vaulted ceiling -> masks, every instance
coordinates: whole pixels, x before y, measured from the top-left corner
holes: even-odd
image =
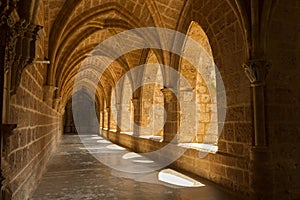
[[[101,75],[97,74],[97,69],[90,68],[81,75],[83,79],[87,79],[100,78],[97,90],[98,95],[104,94],[105,99],[116,83],[124,73],[134,67],[145,63],[149,50],[136,50],[125,54],[112,62],[109,61],[111,56],[109,52],[99,52],[96,57],[96,61],[89,61],[89,57],[93,49],[102,42],[111,37],[121,32],[135,28],[146,27],[159,27],[166,28],[186,33],[192,21],[196,20],[207,34],[212,46],[213,55],[217,60],[220,55],[220,48],[216,39],[217,29],[222,29],[222,27],[215,27],[214,21],[218,18],[216,12],[220,13],[220,18],[226,16],[226,20],[230,23],[236,21],[237,28],[243,34],[244,21],[237,3],[232,0],[213,1],[197,0],[90,0],[44,0],[42,4],[38,9],[42,9],[44,13],[44,29],[47,36],[45,40],[45,54],[50,60],[50,65],[48,68],[46,84],[58,88],[54,98],[62,98],[62,104],[65,104],[72,94],[75,77],[83,63],[86,65],[94,66],[100,63],[110,63],[105,69],[107,69]],[[155,49],[154,52],[159,62],[166,65],[172,65],[176,69],[176,57],[170,53]],[[166,38],[160,35],[159,42],[163,43]],[[122,46],[121,40],[118,45]]]

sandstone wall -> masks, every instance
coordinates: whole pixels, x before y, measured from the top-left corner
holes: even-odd
[[[33,64],[23,71],[21,82],[16,94],[10,98],[9,113],[6,113],[8,117],[8,123],[13,124],[17,124],[17,128],[14,129],[12,134],[9,138],[4,154],[4,164],[3,168],[6,181],[13,194],[13,199],[19,200],[23,200],[27,199],[32,191],[36,186],[38,181],[42,174],[53,150],[54,150],[59,138],[61,134],[61,116],[52,107],[52,105],[47,105],[43,99],[43,86],[45,85],[47,69],[47,64]],[[44,44],[47,36],[38,40],[37,51],[37,58],[44,59],[44,52],[45,48]],[[43,26],[44,22],[44,7],[42,3],[41,5],[37,19],[37,24]]]
[[[300,173],[299,166],[300,156],[299,158],[300,146],[300,127],[299,123],[300,115],[300,86],[299,82],[300,66],[299,57],[300,53],[299,38],[300,25],[299,21],[300,5],[299,1],[289,0],[279,0],[274,12],[270,29],[270,35],[267,55],[271,64],[269,74],[267,78],[266,102],[267,106],[267,128],[271,150],[272,152],[274,180],[274,192],[277,199],[297,199],[300,197],[299,184]]]

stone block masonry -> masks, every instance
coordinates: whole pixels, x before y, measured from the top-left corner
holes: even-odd
[[[6,146],[4,158],[7,164],[4,168],[4,174],[7,179],[6,182],[11,191],[13,191],[13,199],[27,199],[30,194],[34,189],[36,184],[45,168],[47,162],[58,141],[61,134],[61,115],[51,108],[53,107],[48,105],[43,101],[42,89],[43,79],[42,74],[44,74],[45,67],[35,65],[29,67],[24,73],[21,83],[16,95],[12,96],[10,104],[10,108],[9,119],[10,123],[18,125],[9,138],[8,145]]]

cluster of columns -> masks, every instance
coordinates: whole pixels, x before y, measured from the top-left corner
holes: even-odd
[[[194,91],[192,89],[188,90],[184,90],[180,91],[180,95],[177,95],[177,91],[171,88],[163,88],[161,91],[163,95],[164,99],[165,119],[158,119],[161,120],[165,120],[163,128],[163,141],[168,142],[176,143],[183,142],[192,142],[197,132],[196,127],[197,120],[196,115],[196,104]],[[108,105],[101,109],[99,122],[101,130],[107,131],[120,132],[130,132],[134,136],[138,136],[149,135],[149,131],[144,132],[142,128],[143,124],[142,116],[143,112],[142,108],[143,101],[141,97],[135,97],[131,99],[131,105],[116,103],[116,105]],[[188,114],[183,115],[183,112]],[[151,133],[154,135],[154,131]],[[184,127],[179,127],[182,125]]]

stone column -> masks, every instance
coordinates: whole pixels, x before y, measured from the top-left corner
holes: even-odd
[[[64,129],[65,133],[73,133],[72,126],[73,117],[72,114],[72,104],[71,102],[66,105],[65,114]]]
[[[109,129],[111,131],[116,131],[117,129],[117,122],[116,124],[117,117],[117,113],[115,109],[114,110],[112,106],[109,110],[109,116],[110,120]]]
[[[103,128],[102,129],[104,130],[108,130],[109,128],[109,107],[108,107],[104,109],[103,122]]]
[[[103,110],[101,110],[99,114],[99,128],[102,129],[103,127]]]
[[[181,115],[179,133],[177,138],[178,142],[187,143],[191,143],[195,137],[197,133],[197,125],[198,121],[197,114],[197,110],[195,98],[195,94],[193,90],[194,89],[186,89],[184,90],[180,90],[180,105],[181,105],[180,109]]]
[[[116,124],[117,128],[117,132],[119,133],[121,132],[121,128],[122,124],[121,125],[122,121],[122,107],[120,103],[117,103],[116,106],[116,113],[117,117],[116,115],[117,126]]]
[[[133,131],[135,136],[139,136],[141,134],[140,131],[141,121],[140,123],[141,117],[140,113],[141,111],[141,105],[140,98],[133,98],[132,101],[134,109],[134,122]]]
[[[269,67],[268,62],[264,60],[250,60],[245,64],[243,65],[246,74],[250,81],[252,89],[253,107],[254,114],[253,118],[254,122],[254,143],[250,155],[250,184],[253,196],[252,195],[252,199],[273,199],[273,168],[270,149],[269,149],[267,140],[265,118],[265,103],[264,99],[265,91],[265,81]]]
[[[54,93],[57,88],[57,87],[49,85],[45,85],[43,89],[43,98],[46,103],[52,107],[53,101],[53,99]]]
[[[164,141],[167,142],[177,143],[179,141],[179,137],[175,137],[179,127],[179,120],[180,116],[178,99],[177,98],[175,94],[171,88],[165,88],[161,90],[164,96],[164,107],[167,114],[166,118],[166,122],[164,126]]]
[[[59,98],[55,98],[53,102],[53,108],[58,111],[59,111],[59,107],[61,100],[60,96]]]
[[[130,102],[128,103],[119,104],[118,113],[118,119],[119,117],[118,125],[120,129],[120,132],[133,132],[133,127],[132,127],[134,116],[133,118],[134,112],[134,107],[133,109]]]

